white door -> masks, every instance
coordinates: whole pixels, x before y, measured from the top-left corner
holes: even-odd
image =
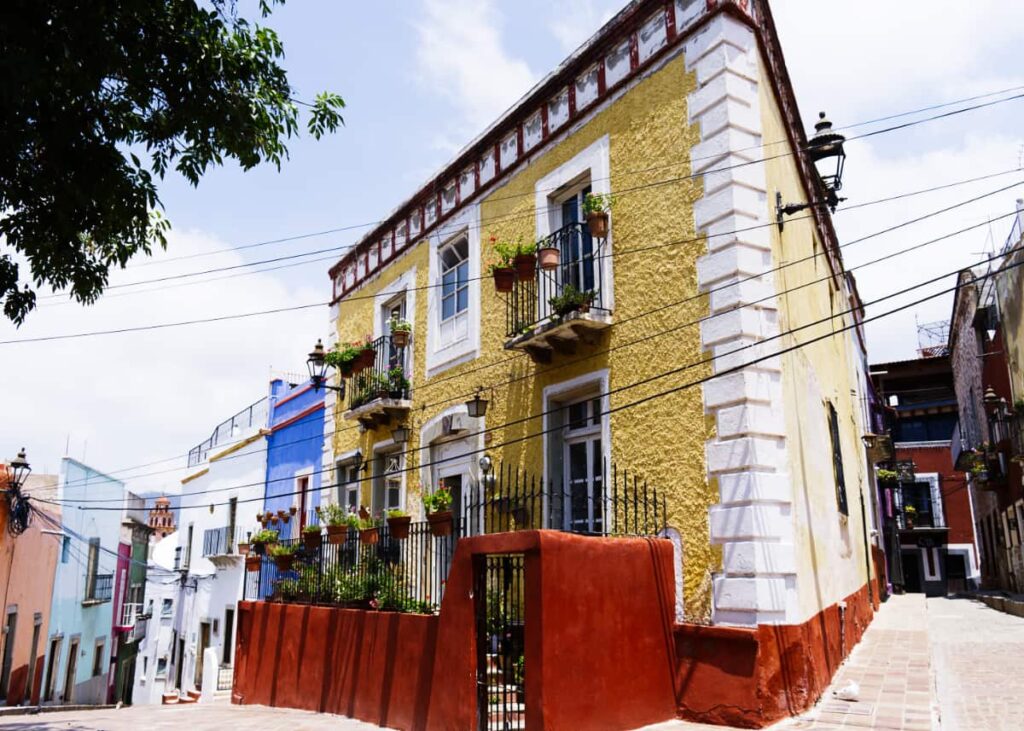
[[[564,529],[578,533],[603,533],[605,529],[607,506],[604,493],[604,461],[602,435],[601,398],[595,397],[568,404],[565,409],[566,423],[563,434],[563,483],[565,487],[563,501]]]

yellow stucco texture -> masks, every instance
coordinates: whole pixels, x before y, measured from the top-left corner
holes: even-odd
[[[479,384],[494,386],[495,393],[485,421],[494,428],[488,450],[496,462],[518,465],[539,478],[544,468],[544,438],[526,438],[544,429],[540,418],[504,427],[505,422],[544,412],[544,388],[587,374],[607,370],[611,392],[606,405],[613,410],[705,376],[710,370],[703,365],[624,390],[616,390],[702,360],[699,329],[693,322],[707,312],[705,297],[697,297],[695,260],[706,251],[704,242],[695,238],[693,204],[702,195],[702,181],[689,178],[689,149],[700,140],[698,130],[687,123],[686,95],[696,87],[679,54],[526,164],[480,203],[482,260],[494,258],[490,237],[534,239],[536,227],[535,190],[539,180],[603,137],[608,136],[612,192],[617,198],[612,212],[611,235],[615,306],[614,323],[595,346],[581,346],[576,355],[556,355],[551,365],[534,364],[523,354],[505,351],[505,301],[487,277],[481,283],[481,356],[425,381],[425,337],[415,337],[413,449],[417,448],[418,425],[468,398]],[[610,414],[611,460],[645,479],[667,499],[669,521],[682,537],[684,560],[684,600],[689,618],[709,617],[711,572],[719,565],[720,555],[709,542],[708,507],[717,501],[717,492],[705,477],[704,443],[713,435],[713,422],[704,418],[701,389],[696,386]],[[392,283],[399,274],[415,264],[417,285],[428,285],[428,246],[423,243],[356,294],[369,295]],[[342,342],[361,335],[370,328],[372,299],[341,301],[338,333]],[[387,430],[359,435],[339,418],[335,453],[360,447],[368,454],[373,441],[387,438]],[[427,332],[426,307],[431,290],[417,292],[414,333]]]
[[[801,617],[807,618],[861,588],[867,581],[861,499],[869,504],[866,460],[860,437],[865,432],[856,367],[858,347],[855,332],[849,331],[782,355],[782,379],[790,473],[793,487],[797,582]],[[811,221],[804,212],[788,218],[783,231],[770,227],[774,265],[802,260],[817,252],[820,256],[787,266],[776,273],[780,331],[801,327],[849,310],[849,302],[829,277],[829,267]],[[808,200],[792,156],[778,157],[778,146],[765,150],[768,200],[774,207],[775,191],[781,191],[785,202]],[[838,511],[826,399],[837,409],[849,516],[844,516]],[[764,139],[769,142],[787,138],[782,119],[767,82],[759,85]],[[774,341],[772,350],[781,350],[796,343],[804,343],[852,324],[852,316],[847,314]],[[768,78],[762,67],[762,79]]]

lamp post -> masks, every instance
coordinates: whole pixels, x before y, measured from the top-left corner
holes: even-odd
[[[326,360],[326,352],[321,340],[322,339],[318,339],[313,349],[309,354],[307,360],[307,366],[314,391],[318,391],[322,388],[334,391],[344,396],[344,383],[340,386],[335,386],[328,383],[326,373],[328,366]]]
[[[827,118],[824,112],[820,112],[818,121],[815,125],[815,134],[809,142],[806,151],[810,160],[814,163],[817,173],[819,186],[824,195],[824,202],[834,214],[838,204],[846,198],[839,198],[838,193],[842,187],[842,178],[846,156],[844,146],[845,136],[833,130],[832,124]],[[776,218],[780,233],[783,229],[784,216],[791,215],[819,203],[819,200],[806,203],[784,204],[781,192],[776,191]]]
[[[26,457],[26,451],[24,447],[18,453],[16,457],[10,461],[8,469],[8,489],[15,493],[19,493],[31,471],[31,467]]]
[[[31,471],[31,467],[26,457],[24,446],[18,453],[16,457],[10,461],[7,471],[7,488],[6,495],[9,507],[9,512],[7,526],[9,533],[15,536],[20,535],[28,527],[31,517],[31,508],[28,497],[23,495],[21,491],[27,478]]]

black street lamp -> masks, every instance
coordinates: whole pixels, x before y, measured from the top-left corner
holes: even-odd
[[[846,156],[844,146],[845,136],[833,130],[832,124],[827,118],[824,112],[820,112],[818,121],[815,125],[815,134],[809,142],[806,151],[816,169],[821,189],[824,194],[824,202],[834,214],[838,204],[846,198],[839,198],[838,193],[842,187],[842,178]],[[781,192],[776,191],[776,220],[781,232],[784,217],[806,209],[818,202],[806,203],[784,204]]]
[[[322,339],[318,339],[313,349],[309,354],[307,360],[307,365],[311,382],[315,391],[319,391],[322,388],[338,392],[340,394],[344,395],[344,385],[340,386],[334,386],[327,383],[326,371],[328,366],[326,360],[326,352],[321,340]]]
[[[408,442],[410,430],[408,426],[404,423],[394,427],[391,431],[392,437],[394,444],[404,444]]]
[[[485,417],[489,401],[481,396],[483,388],[479,388],[474,398],[465,402],[467,408],[468,416],[472,418],[476,418]]]
[[[14,492],[19,493],[31,471],[30,463],[27,461],[25,448],[23,447],[14,459],[10,461],[8,469],[8,486]]]

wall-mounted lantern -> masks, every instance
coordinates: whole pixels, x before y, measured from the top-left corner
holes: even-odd
[[[474,398],[465,402],[467,409],[468,416],[472,418],[476,418],[485,417],[489,401],[482,397],[483,388],[478,386],[478,390]]]
[[[309,373],[311,382],[315,391],[318,391],[323,388],[344,394],[344,384],[341,386],[334,386],[327,383],[326,370],[327,372],[326,352],[321,340],[322,339],[318,339],[312,351],[308,354],[307,361],[307,366]]]
[[[845,162],[844,135],[834,131],[824,112],[820,112],[818,121],[815,125],[816,132],[809,142],[806,151],[817,171],[820,188],[824,195],[824,202],[834,214],[838,204],[846,198],[839,198],[838,193],[842,187],[842,178]],[[808,203],[784,204],[781,192],[776,191],[776,218],[779,230],[783,231],[784,217],[796,213],[821,202],[815,201]]]

